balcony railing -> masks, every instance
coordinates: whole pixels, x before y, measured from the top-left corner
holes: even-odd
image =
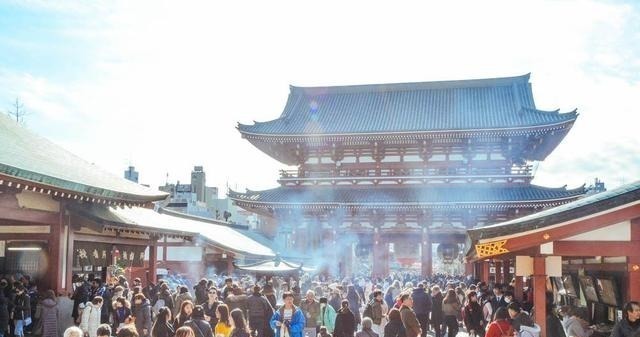
[[[400,169],[396,168],[368,169],[337,169],[325,171],[303,171],[302,176],[298,170],[280,170],[280,183],[313,181],[315,182],[326,181],[357,180],[355,181],[368,180],[394,180],[401,179],[405,180],[409,179],[436,180],[477,179],[510,178],[523,178],[528,179],[532,178],[532,169],[531,165],[522,165],[509,168],[504,167],[492,168],[470,167],[442,168],[406,168]]]

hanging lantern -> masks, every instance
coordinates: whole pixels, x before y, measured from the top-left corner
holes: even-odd
[[[447,264],[451,264],[458,256],[459,252],[459,248],[457,244],[443,243],[445,244],[439,244],[437,248],[437,253],[439,258],[442,259],[443,263]]]

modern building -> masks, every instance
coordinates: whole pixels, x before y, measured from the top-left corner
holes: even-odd
[[[137,183],[139,182],[139,175],[138,171],[136,171],[134,166],[129,166],[127,170],[125,171],[124,172],[124,178],[130,181]]]
[[[296,166],[296,170],[281,170],[277,188],[259,191],[230,191],[229,195],[241,208],[277,220],[277,240],[282,248],[291,248],[310,256],[315,264],[323,264],[338,274],[367,273],[386,275],[392,267],[417,268],[424,275],[432,274],[433,254],[448,263],[461,263],[465,247],[466,230],[508,220],[572,201],[584,194],[584,188],[547,187],[531,184],[534,174],[531,164],[543,160],[555,149],[572,127],[578,115],[576,111],[562,113],[537,109],[528,75],[523,76],[470,80],[322,87],[292,87],[281,117],[270,121],[238,126],[241,135],[260,150],[286,165]]]
[[[202,166],[195,166],[191,174],[191,192],[195,194],[197,201],[202,202],[206,202],[206,174],[204,171]]]

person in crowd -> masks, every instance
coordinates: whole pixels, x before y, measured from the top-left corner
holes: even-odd
[[[494,310],[494,313],[499,308],[506,308],[508,304],[505,300],[504,295],[503,288],[502,284],[498,283],[496,283],[493,288],[493,292],[495,296],[493,300],[492,306]]]
[[[484,323],[482,309],[478,301],[477,293],[474,291],[470,291],[467,295],[467,303],[463,310],[463,319],[464,325],[469,335],[473,337],[478,336],[484,336]]]
[[[327,327],[323,326],[321,326],[317,335],[317,337],[332,337],[332,335],[328,332]]]
[[[333,335],[335,337],[353,337],[355,331],[357,326],[355,317],[353,313],[349,308],[350,302],[346,299],[342,301],[340,310],[338,310],[336,317],[334,330]]]
[[[483,314],[483,320],[485,323],[485,327],[492,322],[496,308],[493,307],[494,303],[495,296],[492,291],[487,291],[484,295],[480,300],[481,305]]]
[[[152,305],[155,305],[158,299],[158,287],[150,280],[148,274],[148,270],[147,273],[147,284],[142,288],[142,292]]]
[[[128,325],[121,329],[117,332],[116,337],[140,337],[132,323],[131,326]]]
[[[202,278],[198,283],[198,284],[194,286],[195,304],[198,305],[205,303],[207,300],[207,293],[208,289],[207,286],[207,282],[208,282],[206,278]]]
[[[181,306],[177,316],[175,317],[173,325],[176,330],[183,326],[191,317],[193,310],[194,306],[192,302],[190,300],[186,300],[181,303]]]
[[[277,300],[274,287],[271,281],[267,281],[269,282],[266,282],[263,288],[262,293],[267,299],[271,305],[271,307],[275,309]]]
[[[112,292],[101,279],[97,277],[93,279],[92,284],[93,293],[91,298],[96,297],[94,296],[99,296],[103,298],[103,303],[108,304],[112,303]],[[109,323],[109,318],[111,314],[111,305],[103,305],[101,309],[101,323]]]
[[[218,321],[216,314],[217,306],[221,304],[218,300],[218,293],[216,287],[210,287],[207,292],[207,301],[202,305],[205,313],[205,320],[207,320],[211,326],[215,328]]]
[[[101,322],[101,309],[103,305],[103,300],[101,296],[96,296],[91,301],[86,303],[81,316],[81,321],[80,328],[82,329],[83,333],[91,337],[97,337],[97,329]]]
[[[212,329],[208,322],[205,320],[203,307],[200,305],[195,305],[192,314],[190,321],[185,322],[185,326],[189,327],[193,330],[196,337],[213,337]]]
[[[66,329],[63,334],[63,337],[82,337],[84,336],[83,331],[79,328],[75,326],[73,326]]]
[[[231,293],[233,285],[233,279],[229,277],[224,279],[224,286],[222,290],[222,300],[226,300],[227,296]]]
[[[250,329],[253,334],[257,334],[257,336],[266,336],[266,334],[269,329],[269,320],[273,314],[273,309],[266,297],[262,295],[260,285],[254,285],[252,295],[248,297],[247,301]]]
[[[394,290],[393,286],[389,286],[385,292],[385,293],[383,298],[389,309],[393,308],[395,303],[393,296],[393,290]]]
[[[140,337],[148,337],[151,331],[152,323],[151,309],[151,305],[148,299],[141,292],[134,295],[134,300],[135,306],[133,310],[133,315],[135,318],[135,323],[136,329]]]
[[[516,331],[520,331],[521,326],[533,327],[534,323],[531,317],[527,313],[522,311],[520,304],[516,302],[512,302],[507,305],[507,309],[510,317],[512,326]]]
[[[401,318],[405,331],[407,337],[419,337],[422,333],[419,322],[413,310],[413,300],[410,293],[407,292],[400,295],[399,300],[401,304],[400,308],[400,312]]]
[[[403,324],[401,319],[400,310],[394,308],[389,311],[388,317],[388,321],[384,329],[384,337],[406,337],[406,332]]]
[[[175,337],[195,337],[195,333],[194,332],[191,328],[187,326],[184,326],[176,330]]]
[[[592,335],[594,331],[588,328],[588,323],[578,316],[578,310],[574,307],[568,307],[567,314],[568,318],[565,324],[565,335],[572,337],[588,337]],[[519,327],[516,327],[516,320],[512,315],[513,320],[512,324],[515,329],[519,330]],[[511,316],[511,309],[508,310]],[[508,308],[512,306],[510,304]]]
[[[0,337],[7,336],[9,331],[9,319],[10,315],[9,310],[9,299],[6,294],[8,286],[7,280],[3,278],[4,279],[0,279]]]
[[[413,309],[420,324],[421,330],[422,332],[421,337],[426,337],[427,335],[429,324],[429,318],[432,307],[432,301],[431,297],[425,290],[425,284],[421,282],[413,291],[411,296],[413,299]]]
[[[221,304],[217,306],[216,314],[218,321],[215,327],[214,331],[216,337],[220,337],[219,334],[223,337],[230,337],[231,332],[232,328],[232,324],[230,319],[230,315],[228,307],[226,304]]]
[[[187,287],[183,285],[178,288],[179,289],[174,302],[175,305],[173,313],[175,317],[180,311],[182,307],[182,303],[186,301],[190,301],[193,308],[193,299],[190,293],[189,292],[188,287]],[[178,328],[180,327],[175,327]]]
[[[247,315],[247,302],[248,296],[243,292],[242,288],[237,285],[239,284],[233,284],[231,293],[225,298],[225,303],[228,307],[230,312],[234,310],[234,309],[238,309],[242,310],[245,315]]]
[[[85,303],[89,301],[90,293],[90,287],[89,283],[85,281],[83,277],[76,275],[75,278],[75,289],[71,298],[74,302],[72,312],[72,318],[76,324],[80,324],[80,313],[81,315],[80,305],[84,305]]]
[[[320,325],[325,327],[328,333],[329,334],[333,334],[335,325],[335,321],[337,314],[333,307],[328,304],[328,299],[325,297],[321,297],[319,301],[320,305]]]
[[[58,305],[54,291],[50,289],[45,292],[44,298],[42,302],[42,311],[41,315],[42,327],[42,337],[59,337],[59,328],[58,323],[60,319]]]
[[[372,292],[372,298],[366,306],[363,315],[365,317],[369,317],[372,321],[372,328],[379,336],[384,332],[384,328],[386,317],[388,312],[388,308],[385,303],[383,297],[381,290],[376,290]]]
[[[562,323],[559,318],[555,311],[553,302],[554,300],[554,296],[552,292],[546,292],[546,336],[551,337],[567,337],[563,327]]]
[[[157,300],[155,304],[154,303],[154,307],[160,308],[164,306],[168,307],[172,312],[173,315],[174,309],[174,303],[168,284],[164,282],[163,282],[159,284],[159,290],[157,296]]]
[[[104,324],[104,323],[100,325],[99,325],[97,329],[97,336],[100,337],[111,337],[112,330],[109,324]]]
[[[362,300],[356,290],[354,285],[347,285],[347,291],[346,298],[349,302],[349,307],[354,315],[356,324],[357,327],[361,323],[360,306],[361,308]]]
[[[337,312],[341,307],[341,302],[342,300],[339,289],[333,289],[330,294],[330,299],[329,297],[328,304]]]
[[[251,332],[244,317],[243,312],[239,309],[235,309],[231,311],[231,317],[233,328],[231,333],[231,337],[249,337]]]
[[[442,327],[444,319],[443,310],[443,302],[444,298],[442,294],[441,289],[438,285],[434,285],[431,289],[432,304],[431,325],[434,331],[435,337],[442,337]]]
[[[320,325],[320,304],[315,298],[315,292],[311,289],[306,292],[305,299],[301,303],[300,307],[303,312],[305,316],[305,334],[311,336],[316,335],[317,329]]]
[[[616,323],[613,329],[611,337],[628,337],[633,336],[636,332],[640,330],[640,305],[637,301],[633,301],[625,303],[623,310],[623,319]]]
[[[495,337],[514,336],[515,332],[508,319],[509,315],[506,308],[501,307],[496,310],[494,320],[488,325],[485,337]]]
[[[119,296],[113,303],[112,307],[113,309],[112,313],[113,329],[116,333],[124,326],[126,318],[132,315],[131,306],[129,301],[123,296]]]
[[[286,291],[282,296],[284,303],[273,315],[270,320],[270,327],[276,330],[276,337],[283,337],[287,334],[291,337],[302,337],[305,324],[305,318],[302,310],[294,305],[294,293]]]
[[[362,321],[362,326],[361,331],[356,332],[356,337],[379,337],[379,334],[372,330],[373,323],[372,319],[368,317],[364,317]]]
[[[444,323],[447,328],[448,337],[455,337],[459,329],[457,317],[460,311],[461,307],[454,289],[449,289],[446,296],[443,300],[442,305],[442,309],[444,317]]]
[[[119,275],[118,278],[118,285],[122,287],[123,289],[123,296],[129,300],[131,299],[129,292],[130,287],[128,281],[124,275]]]
[[[171,310],[166,306],[159,309],[156,319],[152,327],[151,332],[151,337],[174,337],[175,331],[172,322]]]

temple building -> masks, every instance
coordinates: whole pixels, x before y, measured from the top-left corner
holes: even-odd
[[[276,239],[282,249],[293,248],[338,274],[365,273],[382,276],[395,267],[414,268],[426,275],[432,274],[434,254],[438,254],[444,262],[462,262],[467,230],[501,222],[573,201],[584,194],[584,187],[572,189],[532,185],[535,162],[544,160],[559,144],[577,120],[577,112],[544,111],[536,107],[528,74],[514,77],[451,81],[322,87],[292,87],[281,117],[270,121],[238,126],[241,135],[259,149],[284,164],[298,168],[280,172],[279,187],[263,191],[229,192],[230,198],[247,210],[274,218],[277,224]]]

